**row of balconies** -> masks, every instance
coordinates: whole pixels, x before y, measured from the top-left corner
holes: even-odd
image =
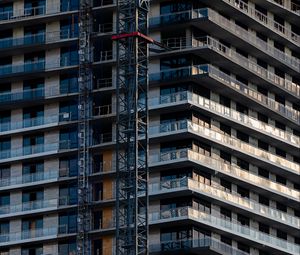
[[[291,227],[300,228],[300,219],[296,217],[283,212],[269,206],[263,205],[254,200],[249,199],[245,197],[241,197],[240,194],[232,192],[227,191],[226,192],[222,186],[215,183],[210,185],[200,182],[191,178],[184,177],[179,179],[172,180],[159,182],[155,182],[150,184],[149,191],[150,195],[158,195],[158,196],[169,193],[179,192],[187,190],[207,196],[210,200],[214,199],[220,202],[225,202],[259,216],[265,217],[271,220],[275,220],[282,224],[287,224]]]
[[[46,32],[36,34],[28,35],[21,37],[8,38],[0,39],[0,49],[5,49],[18,47],[23,46],[39,45],[43,44],[54,43],[61,41],[72,39],[78,37],[78,32],[74,31],[66,30],[60,30],[62,31]]]
[[[197,124],[190,121],[186,121],[185,125],[178,125],[181,131],[180,133],[190,132],[214,142],[223,146],[229,147],[230,149],[238,151],[246,154],[252,156],[250,157],[258,158],[278,167],[283,168],[284,170],[292,172],[296,174],[300,174],[300,165],[285,158],[279,156],[250,144],[216,130],[203,126]],[[161,129],[161,126],[151,129],[156,131],[156,135],[161,134],[166,135],[166,131],[170,134],[179,134],[178,130],[170,131]]]
[[[298,147],[300,142],[300,138],[287,131],[284,131],[275,127],[274,127],[245,114],[241,113],[234,109],[221,105],[221,104],[191,92],[187,91],[182,92],[174,93],[167,95],[163,95],[159,97],[153,97],[149,99],[149,106],[150,110],[154,110],[160,108],[172,106],[172,105],[177,106],[180,104],[184,104],[189,103],[207,111],[211,112],[221,117],[230,119],[230,120],[246,126],[259,131],[266,135],[270,136],[274,136],[275,139],[283,139],[286,143],[290,143],[294,146]],[[150,125],[150,131],[152,128]]]
[[[67,150],[77,149],[77,144],[75,147],[74,141],[68,140],[66,141],[62,141],[51,143],[33,145],[20,147],[8,150],[2,150],[0,153],[0,161],[1,163],[8,162],[12,160],[22,159],[24,157],[32,156],[45,155],[54,154]]]
[[[163,41],[164,44],[171,48],[174,48],[174,51],[191,50],[198,50],[208,48],[221,55],[245,69],[250,72],[261,78],[267,82],[280,88],[298,97],[300,96],[300,86],[293,82],[281,77],[270,71],[262,67],[256,63],[238,53],[232,49],[226,46],[214,38],[209,36],[198,38],[171,38]],[[179,40],[188,42],[186,43],[179,44]]]
[[[270,30],[273,31],[286,38],[298,46],[300,45],[300,40],[299,35],[292,31],[292,30],[270,18],[261,12],[252,7],[244,1],[240,0],[221,0],[224,2],[241,11],[251,18],[255,20],[257,22],[263,25]]]
[[[192,150],[187,148],[161,153],[154,155],[150,156],[150,167],[156,167],[164,165],[187,161],[194,162],[198,165],[208,168],[214,171],[219,172],[225,175],[236,179],[262,188],[279,194],[288,196],[295,201],[299,201],[299,192],[295,190],[274,182],[268,179],[259,176],[253,173],[247,171],[233,164],[227,163],[222,160],[214,158]]]
[[[279,113],[286,118],[290,119],[295,122],[300,123],[300,113],[297,111],[278,102],[273,99],[266,96],[256,90],[252,89],[248,86],[227,74],[226,74],[215,67],[211,65],[200,65],[196,66],[189,66],[180,68],[164,70],[158,73],[154,73],[150,74],[150,81],[154,82],[167,81],[182,79],[202,75],[208,75],[212,78],[222,83],[232,89],[233,89],[242,95],[247,97],[253,100],[269,109],[273,110],[275,113]]]
[[[264,54],[267,54],[277,61],[280,61],[291,68],[299,72],[300,68],[300,60],[277,49],[275,47],[259,38],[254,34],[245,29],[238,25],[234,22],[226,18],[215,11],[209,8],[204,8],[202,9],[196,9],[189,11],[180,12],[176,13],[166,14],[156,17],[150,18],[150,24],[153,26],[158,26],[162,23],[173,23],[177,21],[182,21],[182,19],[190,20],[197,19],[208,19],[224,29],[229,32],[241,39],[246,43],[254,46],[258,49]]]
[[[169,223],[174,221],[178,222],[182,221],[184,222],[188,220],[209,227],[218,229],[219,231],[223,231],[239,237],[247,239],[257,243],[263,245],[270,247],[279,251],[286,252],[290,254],[298,254],[300,251],[300,246],[295,244],[268,234],[259,231],[244,225],[242,225],[238,222],[234,220],[230,220],[216,216],[219,212],[215,212],[210,213],[199,211],[190,207],[182,207],[154,213],[150,214],[150,224],[160,224]]]

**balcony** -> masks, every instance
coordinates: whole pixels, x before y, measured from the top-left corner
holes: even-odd
[[[46,33],[42,33],[24,36],[23,37],[11,38],[0,39],[0,49],[13,49],[19,47],[31,46],[36,45],[55,43],[58,42],[71,39],[78,37],[78,34],[75,32],[62,30],[60,31],[50,32]]]
[[[114,28],[114,24],[112,23],[101,23],[103,24],[99,24],[98,28],[99,29],[93,32],[96,32],[98,34],[104,34],[111,33],[109,34],[115,33],[116,29]]]
[[[47,62],[44,60],[33,62],[26,63],[18,65],[8,65],[0,66],[0,78],[5,78],[9,76],[24,75],[24,74],[49,71],[53,71],[56,69],[61,69],[61,67],[73,67],[78,65],[78,63],[76,62],[72,62],[67,58],[63,58],[55,61]]]
[[[253,7],[249,5],[245,2],[241,0],[222,0],[222,1],[231,6],[237,10],[243,13],[261,25],[273,32],[273,31],[282,37],[286,38],[288,40],[298,46],[300,45],[300,40],[299,35],[277,22],[273,19],[269,18],[264,14],[260,12]]]
[[[248,183],[253,186],[257,188],[258,187],[281,196],[284,196],[295,201],[299,203],[300,195],[299,191],[290,188],[280,184],[264,178],[242,169],[237,166],[224,162],[219,159],[215,159],[209,156],[194,151],[190,149],[181,149],[162,153],[156,155],[150,156],[150,167],[154,167],[169,164],[175,163],[177,164],[181,162],[187,161],[194,162],[204,167],[210,168],[211,170],[219,172],[225,175],[238,180],[239,181]]]
[[[69,205],[69,203],[67,203],[68,199],[69,198],[61,198],[57,199],[39,200],[29,202],[25,202],[20,204],[9,205],[0,207],[0,218],[5,217],[10,217],[26,213],[30,213],[31,214],[35,212],[36,211],[43,211],[43,209],[48,210],[46,211],[54,210],[58,209],[59,206],[65,205]],[[64,204],[61,203],[64,202]]]
[[[156,244],[150,244],[150,254],[157,254],[159,255],[165,252],[173,253],[181,250],[185,253],[189,251],[196,251],[203,252],[203,250],[210,250],[213,252],[204,254],[211,254],[234,255],[250,255],[244,252],[224,243],[223,243],[216,239],[209,237],[205,237],[201,239],[189,239],[177,240],[163,241]]]
[[[2,24],[14,22],[23,22],[32,18],[36,19],[42,17],[53,16],[69,12],[69,11],[73,11],[78,12],[78,11],[72,9],[72,6],[66,6],[60,5],[62,6],[53,6],[49,7],[43,6],[28,8],[23,8],[16,10],[12,11],[0,12],[0,24]]]
[[[17,186],[26,185],[32,184],[40,182],[45,182],[43,181],[49,182],[58,180],[59,175],[58,171],[48,171],[46,172],[39,172],[30,174],[26,174],[21,176],[12,177],[3,179],[0,179],[0,189],[8,188],[12,188]]]
[[[110,88],[114,87],[113,86],[113,82],[112,78],[99,78],[101,79],[97,79],[94,89],[97,90],[105,89]]]
[[[116,61],[116,57],[113,51],[111,50],[107,50],[105,51],[101,51],[97,54],[94,55],[94,62],[98,63],[96,64],[106,63],[110,63]]]
[[[191,221],[204,225],[209,228],[216,228],[220,230],[251,241],[252,242],[256,243],[256,245],[262,245],[270,247],[275,250],[292,254],[298,254],[300,251],[300,246],[289,242],[271,235],[267,234],[245,226],[236,221],[224,219],[218,216],[214,216],[220,213],[212,210],[211,214],[210,214],[196,210],[190,207],[184,207],[182,208],[177,208],[150,214],[150,222],[157,224],[162,224],[171,222],[176,221],[177,224],[179,220],[180,221]]]
[[[286,170],[296,174],[300,174],[300,165],[270,152],[259,148],[252,145],[236,138],[225,134],[220,131],[217,131],[204,126],[199,125],[190,121],[187,121],[186,125],[176,125],[181,128],[181,133],[186,132],[194,133],[196,136],[200,136],[207,139],[212,141],[222,146],[229,147],[229,150],[233,150],[237,152],[246,153],[244,154],[249,155],[258,161],[262,160],[268,163]],[[177,130],[171,131],[171,132],[166,129],[160,125],[153,129],[157,132],[156,135],[162,134],[163,132],[165,136],[165,129],[169,133],[178,134]]]
[[[73,148],[75,149],[73,145],[74,145],[73,141],[59,141],[61,142],[42,144],[34,145],[30,146],[20,147],[9,150],[2,150],[0,153],[0,162],[6,162],[12,160],[17,160],[22,159],[26,157],[33,156],[41,156],[45,155],[58,153],[65,150],[69,150]]]
[[[219,82],[223,85],[227,86],[228,91],[232,93],[232,89],[236,91],[240,95],[246,97],[246,99],[251,100],[248,104],[255,102],[265,107],[265,111],[273,110],[271,111],[274,116],[280,113],[280,115],[287,119],[300,125],[300,112],[277,102],[277,101],[266,96],[253,89],[250,88],[245,84],[219,70],[215,67],[211,65],[200,65],[196,66],[190,66],[174,69],[165,70],[157,73],[150,74],[150,80],[153,82],[166,81],[170,81],[198,76],[203,76],[207,75],[211,78]],[[256,103],[253,108],[261,110],[257,107]]]
[[[15,132],[19,132],[31,130],[37,127],[40,129],[44,127],[56,126],[60,124],[62,122],[68,122],[76,119],[71,117],[71,113],[58,113],[60,114],[46,117],[39,117],[27,119],[25,119],[21,121],[13,121],[6,123],[0,123],[0,136],[4,134]]]
[[[297,98],[300,96],[300,86],[275,74],[260,66],[256,63],[245,57],[228,47],[221,43],[217,40],[209,36],[198,38],[170,38],[162,42],[168,46],[168,47],[173,48],[174,51],[178,51],[182,53],[185,51],[194,51],[198,50],[209,49],[226,58],[232,62],[228,63],[230,68],[233,62],[232,68],[237,70],[235,65],[242,67],[245,74],[245,76],[251,76],[256,83],[260,82],[270,86],[269,84],[276,87],[281,90],[280,93],[285,92],[288,96],[292,95]],[[207,61],[211,61],[211,53],[207,57]],[[184,43],[179,44],[178,41],[187,41]],[[205,58],[206,56],[202,54],[201,56]],[[293,100],[295,98],[291,97]]]
[[[258,202],[242,197],[237,193],[225,191],[221,185],[215,184],[209,185],[198,181],[193,179],[184,177],[185,178],[178,179],[155,183],[150,183],[150,195],[162,195],[168,192],[179,192],[187,189],[191,191],[196,193],[203,194],[209,198],[209,200],[214,199],[220,202],[224,202],[247,211],[254,214],[259,217],[264,217],[271,221],[276,221],[284,225],[287,224],[291,227],[299,229],[300,227],[300,218],[294,217],[288,214],[271,207],[260,204]],[[261,220],[265,220],[264,218]]]
[[[234,22],[226,18],[215,11],[209,8],[204,8],[202,9],[195,9],[191,11],[186,11],[162,15],[157,17],[153,17],[150,22],[153,26],[157,26],[162,23],[163,24],[170,24],[175,23],[182,19],[191,20],[204,19],[204,21],[209,20],[219,27],[213,29],[211,26],[205,26],[201,23],[197,23],[194,25],[198,25],[208,33],[212,33],[216,35],[216,36],[231,33],[231,39],[233,42],[233,46],[235,41],[240,40],[245,43],[251,46],[247,51],[256,56],[261,58],[262,54],[266,56],[270,62],[275,60],[274,64],[276,64],[278,60],[280,63],[279,65],[283,64],[287,66],[293,70],[292,74],[296,75],[300,70],[300,60],[297,58],[287,54],[281,51],[259,38],[254,34],[245,29],[238,25]],[[237,46],[241,45],[237,41]],[[184,41],[182,37],[180,41]]]
[[[61,225],[57,227],[44,228],[40,228],[29,230],[16,232],[12,232],[5,234],[1,234],[0,236],[0,240],[1,246],[10,245],[21,243],[30,243],[34,241],[40,241],[50,239],[54,239],[58,237],[61,232],[60,230],[62,229],[66,229],[69,227],[65,225]],[[67,232],[67,234],[72,234],[68,232]]]
[[[93,145],[98,145],[110,143],[114,143],[115,140],[113,138],[113,134],[111,133],[99,133],[101,134],[96,134],[94,137],[93,141]]]
[[[161,96],[157,98],[149,98],[149,106],[150,110],[155,109],[166,106],[172,106],[170,105],[178,106],[178,104],[183,104],[188,102],[200,108],[210,112],[220,117],[226,118],[238,124],[243,125],[269,136],[273,137],[277,144],[279,139],[286,143],[290,143],[294,148],[299,148],[300,138],[286,131],[276,128],[258,120],[252,117],[241,113],[231,108],[226,107],[218,103],[206,98],[200,96],[191,92],[185,91],[183,92],[175,93]],[[151,131],[152,128],[150,126],[150,133]]]

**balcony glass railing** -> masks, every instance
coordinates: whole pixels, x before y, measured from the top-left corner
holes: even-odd
[[[27,73],[37,72],[46,71],[53,69],[60,68],[60,67],[73,66],[78,65],[78,61],[76,60],[72,61],[72,59],[66,58],[62,58],[60,59],[55,61],[47,62],[44,60],[34,62],[30,62],[18,65],[4,65],[0,66],[0,77],[9,75]]]
[[[291,161],[287,160],[287,159],[274,154],[268,151],[261,149],[250,144],[216,130],[211,129],[207,127],[199,125],[188,120],[184,129],[181,130],[185,131],[192,132],[209,139],[214,141],[219,144],[230,147],[230,148],[252,156],[256,158],[263,159],[283,168],[296,173],[300,173],[300,165]],[[161,128],[165,127],[161,125],[153,131],[159,131],[155,134],[158,134],[165,131]],[[177,125],[177,127],[184,127],[184,125]]]
[[[172,69],[165,70],[158,73],[150,74],[150,78],[152,81],[167,80],[175,80],[180,79],[187,78],[191,76],[202,75],[209,75],[210,77],[215,79],[227,86],[257,102],[264,105],[269,109],[273,110],[275,113],[279,113],[286,118],[290,119],[295,122],[300,123],[300,112],[284,105],[262,94],[255,90],[250,88],[245,84],[241,82],[227,74],[226,74],[213,66],[209,65],[200,65],[196,66],[189,66],[180,68]]]
[[[61,40],[65,40],[74,38],[78,36],[78,33],[71,31],[66,30],[62,30],[62,31],[51,32],[45,33],[41,33],[37,34],[27,35],[23,37],[14,38],[10,38],[0,39],[0,49],[12,48],[22,46],[31,46],[31,45],[51,43],[57,42]]]
[[[56,125],[63,121],[70,121],[75,119],[71,117],[71,113],[58,113],[60,114],[46,117],[37,117],[35,118],[25,119],[21,121],[13,121],[5,123],[0,123],[0,134],[1,136],[1,132],[5,132],[17,130],[45,125],[56,124]]]
[[[173,252],[178,250],[182,250],[186,251],[189,249],[193,249],[193,248],[197,249],[201,248],[201,250],[205,249],[206,248],[215,251],[219,254],[228,255],[249,255],[249,253],[244,252],[211,237],[204,237],[201,239],[188,239],[176,240],[162,241],[157,244],[150,244],[149,249],[150,251],[150,255],[152,253],[158,253],[162,252],[171,251]]]
[[[209,36],[198,38],[170,38],[163,41],[167,46],[175,50],[179,50],[179,46],[182,47],[181,50],[186,49],[195,49],[208,48],[224,56],[239,65],[250,71],[256,75],[277,86],[297,96],[298,98],[300,95],[300,86],[297,84],[291,81],[281,77],[270,71],[262,67],[256,63],[245,57],[228,47],[221,43],[217,40]],[[178,44],[179,41],[187,41],[184,43]]]
[[[242,181],[247,182],[253,185],[258,186],[271,191],[271,192],[275,192],[281,195],[287,196],[295,200],[299,201],[300,197],[299,191],[294,190],[290,188],[280,184],[264,178],[242,169],[235,165],[230,164],[218,159],[213,158],[190,149],[181,149],[162,153],[155,155],[150,156],[150,167],[159,164],[167,164],[172,161],[185,160],[195,161],[196,163],[212,169],[219,172]]]
[[[222,1],[226,3],[241,11],[253,19],[266,27],[272,31],[274,31],[278,33],[285,38],[286,38],[291,41],[298,45],[300,45],[300,40],[299,35],[294,32],[283,25],[268,17],[268,16],[257,10],[253,7],[249,5],[245,2],[240,0],[224,0]]]
[[[45,172],[40,172],[29,174],[25,174],[25,175],[7,178],[4,178],[0,179],[0,187],[5,187],[15,185],[27,184],[42,181],[50,181],[57,180],[59,176],[59,175],[58,171],[49,171]]]
[[[58,208],[59,205],[61,205],[61,203],[59,203],[62,199],[63,198],[58,198],[60,199],[39,200],[27,202],[22,203],[18,204],[3,206],[0,207],[0,216],[7,214],[17,213],[22,212],[38,210],[43,209]],[[64,198],[65,201],[68,198]]]
[[[65,229],[69,229],[67,225],[60,225],[56,227],[46,228],[40,228],[15,232],[12,232],[0,235],[0,243],[8,243],[12,242],[12,243],[25,241],[25,240],[45,238],[54,238],[58,236],[61,232],[60,230]],[[76,230],[72,231],[74,232],[67,231],[68,234],[75,233]]]
[[[290,143],[298,148],[300,142],[300,138],[288,132],[272,126],[258,120],[250,116],[241,113],[231,108],[222,105],[209,99],[200,96],[191,92],[185,91],[183,92],[175,93],[167,95],[163,95],[159,97],[155,98],[150,98],[149,103],[150,109],[154,107],[161,107],[172,104],[176,105],[179,103],[184,103],[189,102],[194,105],[203,109],[211,112],[222,117],[230,118],[231,120],[236,122],[247,126],[264,133],[277,139],[281,139],[288,143]],[[150,127],[150,133],[153,128]]]
[[[254,34],[245,29],[211,9],[207,8],[197,9],[192,10],[162,15],[154,18],[150,19],[150,22],[153,26],[167,23],[167,24],[176,22],[181,21],[186,21],[192,19],[206,18],[216,23],[217,25],[222,27],[226,30],[236,35],[242,39],[247,43],[251,44],[259,49],[265,53],[280,61],[298,71],[300,70],[300,60],[277,49],[271,45],[264,41],[259,38]],[[177,40],[177,48],[179,43],[186,45],[185,39],[181,38],[181,40]]]
[[[14,149],[8,150],[4,150],[0,151],[0,160],[8,159],[16,157],[28,156],[30,155],[44,153],[52,153],[50,152],[56,153],[60,151],[61,150],[65,150],[70,149],[75,147],[74,141],[68,141],[62,141],[55,143],[41,144],[29,146],[19,147]]]
[[[268,234],[259,231],[241,224],[237,221],[224,219],[219,216],[219,212],[212,210],[211,214],[204,212],[199,211],[194,209],[190,207],[182,207],[163,211],[150,214],[150,222],[162,222],[167,221],[167,222],[176,220],[177,221],[183,219],[183,220],[188,219],[225,231],[243,238],[248,239],[261,244],[286,252],[293,254],[298,254],[300,251],[300,246],[295,244]]]
[[[164,193],[167,191],[171,192],[178,189],[187,188],[195,192],[201,193],[223,202],[231,203],[243,209],[251,212],[268,218],[272,220],[275,220],[284,224],[288,224],[299,229],[300,225],[300,218],[294,217],[288,214],[274,208],[261,204],[256,201],[252,200],[242,197],[237,193],[225,191],[221,185],[214,184],[210,185],[197,181],[193,179],[184,177],[184,178],[165,181],[160,182],[156,183],[151,183],[150,188],[150,194],[157,194]]]
[[[45,15],[50,15],[59,14],[63,12],[74,11],[74,9],[72,5],[68,4],[69,5],[62,5],[58,6],[56,5],[52,6],[48,6],[46,7],[45,5],[36,7],[25,8],[17,9],[13,11],[8,11],[0,12],[0,23],[7,21],[17,21],[27,19],[33,17],[37,17]]]

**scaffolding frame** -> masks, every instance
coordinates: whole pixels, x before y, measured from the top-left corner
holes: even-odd
[[[117,173],[116,186],[116,255],[129,255],[148,254],[148,238],[149,234],[148,217],[148,206],[149,202],[148,193],[148,126],[149,121],[147,97],[148,87],[148,58],[149,54],[147,37],[148,31],[148,15],[150,0],[119,0],[117,4],[117,35],[112,38],[116,41],[117,61],[117,103],[116,142],[116,169]]]

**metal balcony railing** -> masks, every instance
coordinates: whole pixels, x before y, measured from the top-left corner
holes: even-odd
[[[94,32],[101,33],[110,33],[115,32],[114,24],[112,23],[103,23],[98,25],[98,30],[97,30]]]
[[[0,66],[0,79],[9,75],[30,73],[37,72],[48,71],[52,69],[60,68],[61,67],[74,66],[78,65],[78,63],[77,59],[71,60],[73,59],[67,58],[62,58],[55,61],[47,62],[44,60],[37,61],[33,62],[28,62],[23,64],[15,65],[4,65]]]
[[[101,78],[97,79],[95,89],[99,89],[106,88],[114,86],[113,85],[112,77],[107,77],[109,78]]]
[[[59,176],[58,171],[49,171],[45,172],[38,172],[30,174],[25,174],[21,176],[12,177],[14,176],[12,176],[8,178],[4,178],[0,179],[0,187],[4,187],[16,185],[26,184],[43,181],[50,181],[57,180]]]
[[[177,179],[159,182],[151,183],[150,188],[150,194],[158,194],[163,193],[164,195],[166,191],[170,191],[170,192],[178,190],[187,189],[204,194],[213,198],[224,202],[231,203],[243,209],[279,222],[283,224],[288,224],[293,227],[300,228],[300,218],[298,218],[271,207],[261,204],[256,201],[242,197],[237,193],[226,191],[224,189],[221,185],[215,184],[209,185],[190,178],[185,177],[183,178]]]
[[[95,106],[94,107],[94,116],[103,116],[112,114],[112,104],[107,105]]]
[[[214,130],[197,124],[187,120],[185,125],[177,125],[182,131],[191,132],[214,141],[235,150],[246,154],[259,159],[263,159],[268,162],[272,164],[276,164],[278,166],[288,170],[300,174],[300,165],[287,159],[262,149],[231,136],[225,134],[220,131]],[[159,133],[163,131],[162,126],[160,126],[155,129]]]
[[[153,253],[157,253],[169,251],[169,252],[173,252],[178,250],[182,250],[186,251],[189,249],[193,249],[193,248],[197,249],[201,248],[201,250],[205,249],[205,248],[216,251],[217,253],[225,255],[249,255],[249,253],[244,252],[233,247],[227,244],[221,242],[221,241],[211,237],[206,236],[208,237],[204,237],[201,239],[187,239],[175,240],[163,241],[156,244],[150,244],[149,248],[150,252],[150,254]]]
[[[66,140],[68,141],[62,141],[54,143],[41,144],[29,146],[20,147],[9,150],[4,150],[0,151],[0,160],[8,159],[18,157],[28,156],[31,155],[43,153],[56,153],[60,151],[61,150],[66,150],[70,149],[75,148],[75,146],[74,141]]]
[[[256,186],[258,186],[285,196],[288,196],[293,199],[299,201],[300,197],[299,191],[297,191],[283,185],[274,182],[268,179],[263,178],[253,173],[247,171],[235,165],[230,164],[225,162],[220,159],[215,159],[208,155],[205,155],[187,148],[185,149],[174,150],[162,153],[158,155],[154,155],[150,157],[150,167],[159,164],[168,164],[169,162],[181,160],[188,160],[193,161],[197,163],[206,167],[209,167],[214,170],[238,179],[244,182],[247,182]]]
[[[73,11],[74,9],[72,5],[68,4],[69,5],[64,5],[56,6],[58,5],[46,7],[45,5],[43,6],[34,7],[28,8],[23,8],[11,11],[8,11],[0,12],[0,24],[7,21],[12,22],[12,21],[21,20],[25,20],[32,17],[36,17],[35,18],[46,15],[51,15],[60,14],[63,12]]]
[[[174,104],[190,102],[192,104],[205,110],[207,110],[222,117],[230,118],[231,120],[249,127],[259,131],[267,135],[284,140],[289,143],[298,148],[300,142],[300,138],[287,131],[284,131],[280,129],[267,124],[252,117],[245,114],[239,112],[232,108],[226,107],[216,102],[206,98],[200,96],[194,93],[187,91],[182,92],[169,94],[170,95],[163,95],[159,97],[149,98],[149,103],[150,109],[154,107],[162,107],[165,105]],[[153,128],[150,126],[150,135],[153,131]]]
[[[274,31],[288,39],[294,43],[299,46],[300,44],[300,40],[299,35],[289,29],[283,25],[277,22],[273,19],[268,18],[266,15],[260,12],[245,2],[241,0],[221,0],[224,2],[232,6],[240,11],[241,11],[251,18],[263,25],[272,31]]]
[[[299,72],[300,70],[300,60],[297,58],[287,54],[284,52],[279,50],[270,44],[257,37],[256,35],[252,33],[238,25],[234,22],[226,18],[215,11],[209,8],[204,8],[200,9],[195,9],[190,11],[186,11],[168,14],[161,15],[161,16],[150,19],[150,23],[158,24],[163,23],[173,23],[177,21],[177,19],[182,19],[183,17],[188,20],[193,19],[205,18],[215,23],[219,26],[230,32],[238,37],[242,39],[247,43],[251,44],[260,50],[287,65]],[[175,45],[168,45],[174,49],[179,48],[181,49],[189,45],[184,38],[180,38]],[[184,44],[180,47],[179,43]],[[180,18],[175,18],[178,16]]]
[[[46,125],[56,124],[56,126],[60,122],[64,122],[74,120],[72,117],[71,113],[60,113],[57,115],[50,116],[44,117],[38,117],[34,118],[24,119],[21,121],[12,121],[5,123],[0,123],[0,134],[1,136],[1,132],[5,132],[17,130],[21,131],[20,130],[22,129]]]
[[[300,97],[300,87],[299,85],[277,75],[260,66],[256,63],[245,57],[228,47],[221,43],[217,40],[209,36],[198,38],[185,38],[186,43],[182,43],[181,46],[183,48],[178,48],[178,41],[176,41],[174,46],[174,38],[167,39],[163,41],[170,48],[174,47],[174,50],[178,50],[204,48],[208,48],[224,56],[239,65],[250,71],[256,75],[262,78],[278,87],[287,91],[293,94],[298,97]],[[181,37],[181,41],[183,40]]]
[[[69,231],[69,229],[67,225],[60,225],[56,227],[44,228],[38,228],[29,230],[25,230],[16,232],[12,232],[0,235],[0,243],[9,243],[13,242],[13,243],[17,242],[21,242],[27,240],[45,238],[55,238],[60,234],[67,234],[76,233],[76,229],[73,230],[75,231]]]
[[[241,82],[227,74],[226,74],[213,66],[209,65],[200,65],[196,66],[189,66],[180,68],[164,70],[158,73],[150,74],[150,81],[161,81],[171,80],[182,79],[190,77],[190,76],[207,74],[211,77],[226,85],[230,88],[233,89],[259,103],[264,105],[275,112],[280,114],[287,118],[300,124],[300,112],[284,105],[268,97],[249,87],[245,84]]]
[[[182,208],[177,208],[154,213],[150,214],[150,222],[158,222],[156,223],[175,221],[189,219],[202,224],[214,227],[238,236],[276,249],[293,254],[298,254],[300,251],[300,246],[295,244],[271,235],[261,232],[257,230],[244,225],[241,225],[238,221],[225,219],[217,215],[220,213],[213,210],[210,213],[199,211],[190,207],[180,207]]]
[[[93,145],[99,145],[105,143],[110,143],[114,141],[113,136],[114,135],[111,132],[107,133],[95,134],[93,140]]]
[[[101,51],[97,54],[94,57],[94,61],[97,62],[105,62],[114,60],[115,58],[114,54],[112,50],[107,50],[105,51]]]
[[[0,39],[0,49],[5,49],[17,47],[22,46],[30,46],[38,44],[40,45],[43,44],[58,42],[62,40],[65,40],[74,38],[78,37],[78,33],[74,31],[65,30],[61,30],[61,31],[50,32],[44,33],[46,32],[36,34],[28,35],[22,37],[12,38],[8,38]]]
[[[52,208],[56,209],[61,205],[68,205],[68,203],[66,203],[62,204],[61,201],[67,201],[70,199],[67,197],[63,197],[65,198],[60,197],[59,199],[38,200],[27,202],[22,202],[24,203],[10,205],[0,206],[0,217],[6,214],[13,214],[23,212],[38,210],[44,209],[48,209]]]

